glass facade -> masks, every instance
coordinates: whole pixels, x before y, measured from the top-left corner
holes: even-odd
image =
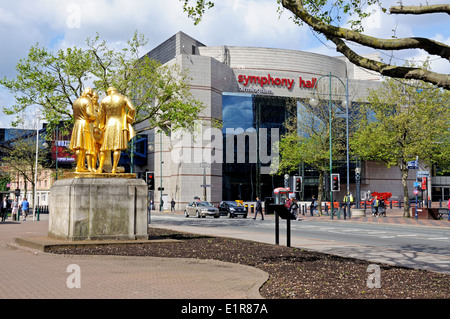
[[[273,156],[272,145],[285,132],[284,125],[287,115],[287,99],[281,97],[263,96],[241,93],[223,93],[222,97],[222,105],[224,144],[223,177],[223,192],[222,196],[223,200],[240,200],[249,201],[254,200],[258,195],[262,200],[266,197],[272,197],[273,188],[284,186],[283,176],[269,174]]]
[[[262,199],[273,196],[272,192],[276,188],[285,186],[284,176],[269,174],[270,163],[266,160],[272,155],[272,144],[277,141],[285,132],[284,124],[289,116],[301,116],[300,109],[308,107],[306,100],[296,100],[295,105],[297,112],[289,112],[290,98],[239,93],[224,93],[222,95],[222,104],[224,147],[224,156],[222,170],[223,200],[237,200],[252,201],[258,196]],[[288,172],[290,176],[298,175],[303,177],[303,191],[297,195],[300,200],[310,200],[313,194],[317,196],[317,187],[319,183],[319,172],[305,164],[300,164],[298,170],[294,172]],[[341,173],[341,185],[346,184],[346,160],[336,159],[333,162],[333,173]],[[355,163],[350,160],[350,184],[355,182],[354,173]],[[329,174],[324,177],[325,191],[329,186]],[[354,116],[355,109],[353,107],[350,116]],[[318,123],[322,121],[318,117]]]

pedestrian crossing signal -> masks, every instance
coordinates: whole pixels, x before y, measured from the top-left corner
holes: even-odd
[[[148,172],[146,173],[147,175],[147,181],[148,189],[151,190],[155,190],[155,183],[154,178],[155,180],[154,173],[152,172]]]
[[[332,182],[332,191],[337,192],[335,191],[340,191],[340,175],[338,174],[331,174]]]
[[[302,190],[302,177],[300,176],[294,176],[294,192],[301,192]]]

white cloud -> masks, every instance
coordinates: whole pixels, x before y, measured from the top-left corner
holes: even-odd
[[[94,37],[97,31],[102,38],[120,47],[137,30],[149,39],[148,51],[178,32],[182,31],[206,45],[252,46],[304,50],[334,56],[338,55],[333,44],[325,46],[312,33],[307,26],[299,26],[289,19],[291,13],[285,10],[280,16],[277,11],[278,5],[276,0],[216,0],[214,8],[206,12],[202,22],[196,27],[183,11],[181,0],[65,0],[16,0],[2,2],[0,9],[0,46],[2,50],[0,54],[0,77],[14,78],[15,66],[20,58],[25,58],[30,47],[38,41],[41,45],[55,50],[72,46],[84,47],[86,37]],[[367,22],[366,29],[369,34],[377,36],[390,37],[395,27],[398,36],[422,35],[448,41],[450,28],[432,15],[411,17],[380,14]],[[12,103],[11,96],[0,88],[0,107]],[[396,53],[399,62],[410,57],[422,57],[421,52],[414,51],[403,54]],[[448,70],[448,61],[433,61],[433,67]],[[0,119],[4,122],[4,114]]]

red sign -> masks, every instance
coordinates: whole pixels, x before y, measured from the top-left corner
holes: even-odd
[[[266,76],[244,75],[238,75],[238,82],[247,87],[250,84],[259,84],[263,89],[265,85],[269,85],[281,87],[285,87],[289,90],[293,88],[295,81],[294,79],[273,77],[269,74]],[[301,77],[299,77],[299,88],[313,88],[317,82],[317,78],[313,78],[310,80],[305,80]]]

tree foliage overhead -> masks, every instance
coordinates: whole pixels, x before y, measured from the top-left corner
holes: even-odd
[[[366,69],[374,71],[389,77],[421,80],[450,90],[450,78],[448,74],[434,72],[424,68],[409,66],[397,66],[391,63],[382,62],[363,57],[349,47],[349,42],[378,50],[387,50],[398,51],[410,49],[420,49],[431,55],[437,56],[449,62],[450,58],[450,47],[444,43],[427,38],[421,37],[393,38],[380,38],[364,35],[363,21],[375,12],[366,9],[370,6],[374,6],[384,14],[412,14],[416,15],[423,14],[450,14],[450,4],[435,5],[421,4],[417,6],[404,6],[400,0],[396,6],[391,5],[394,1],[372,0],[353,0],[349,1],[337,0],[277,0],[281,7],[293,13],[295,22],[299,24],[307,24],[316,32],[322,34],[336,45],[336,50],[346,56],[352,63]],[[191,0],[181,0],[184,4],[184,9],[197,25],[205,11],[213,6],[213,2],[205,0],[196,0],[194,5],[190,5]],[[348,19],[349,28],[342,27],[344,18]],[[385,2],[389,7],[385,6]]]
[[[140,57],[140,51],[147,43],[145,37],[136,32],[124,48],[117,49],[100,38],[98,34],[93,38],[87,38],[85,48],[72,47],[53,52],[37,44],[30,48],[27,57],[20,60],[16,66],[17,74],[15,79],[9,80],[5,78],[0,79],[0,84],[14,94],[16,103],[12,106],[3,106],[4,113],[17,116],[12,126],[17,126],[23,120],[19,114],[36,106],[42,111],[41,118],[50,124],[48,128],[53,129],[61,120],[65,120],[68,124],[73,120],[72,109],[72,104],[82,93],[86,86],[90,86],[99,93],[100,98],[106,95],[107,87],[112,86],[117,88],[119,92],[131,98],[137,110],[136,123],[147,121],[145,129],[170,126],[173,130],[181,127],[190,129],[204,105],[193,98],[189,91],[189,79],[187,72],[176,65],[170,66],[162,65],[158,62],[150,59],[146,56]]]
[[[359,128],[350,142],[353,152],[364,160],[370,160],[382,162],[389,166],[397,166],[401,171],[405,205],[404,216],[409,218],[409,203],[407,181],[409,171],[407,165],[408,161],[413,161],[418,157],[420,163],[425,164],[431,168],[434,163],[447,163],[450,155],[450,133],[448,129],[450,125],[450,92],[425,83],[414,80],[408,80],[386,79],[378,90],[369,91],[368,102],[362,109],[362,115]]]

